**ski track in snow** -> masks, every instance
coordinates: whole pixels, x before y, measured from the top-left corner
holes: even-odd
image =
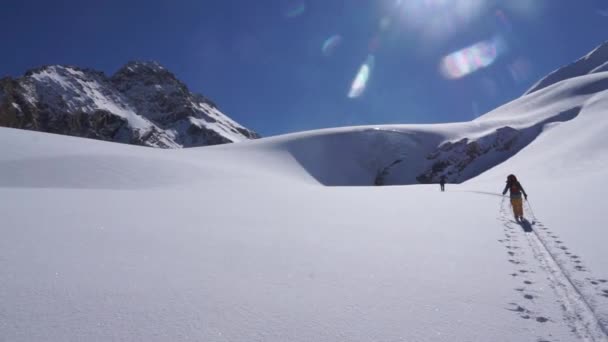
[[[559,321],[554,322],[551,318],[542,316],[542,305],[535,304],[535,300],[540,296],[531,286],[544,280],[533,279],[535,274],[540,273],[545,276],[545,280],[555,293],[558,303],[563,311],[564,319],[573,334],[582,341],[599,342],[608,342],[608,331],[594,309],[593,301],[586,297],[589,293],[583,290],[583,286],[571,273],[563,260],[557,256],[556,251],[545,241],[553,239],[558,251],[562,251],[574,265],[573,270],[580,272],[588,272],[579,256],[572,254],[559,238],[555,235],[536,218],[528,201],[526,201],[526,210],[534,220],[530,223],[526,219],[522,224],[511,220],[512,213],[507,199],[503,198],[500,205],[500,215],[498,219],[504,223],[505,238],[498,241],[504,244],[510,257],[509,262],[518,269],[510,276],[523,278],[523,286],[516,289],[530,305],[522,305],[518,303],[510,303],[508,310],[518,313],[522,319],[534,319],[541,324],[552,322],[559,324]],[[601,291],[598,287],[606,283],[606,279],[597,279],[586,277],[595,290]],[[527,265],[524,256],[529,253],[538,264],[534,265]],[[552,336],[538,337],[537,341],[550,342]],[[522,243],[518,237],[525,233],[526,243]],[[598,292],[600,296],[606,297],[602,292]],[[539,233],[535,228],[541,229]]]

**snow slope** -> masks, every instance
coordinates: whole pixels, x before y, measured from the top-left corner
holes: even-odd
[[[264,161],[255,156],[243,163],[240,158],[250,153],[218,154],[212,149],[177,151],[154,150],[92,141],[77,145],[73,138],[2,129],[2,147],[12,143],[24,148],[3,158],[0,168],[4,176],[0,194],[3,220],[0,265],[3,275],[0,285],[0,330],[3,339],[12,341],[117,340],[157,341],[176,340],[231,341],[255,340],[266,341],[373,341],[533,340],[555,336],[567,341],[571,335],[552,291],[541,275],[510,275],[519,269],[534,271],[534,257],[522,253],[520,259],[530,265],[513,268],[506,250],[497,240],[504,238],[498,201],[488,201],[487,197],[457,190],[443,194],[428,186],[396,187],[321,187],[296,168],[289,155],[267,153]],[[527,280],[535,283],[526,293],[515,292]],[[253,166],[258,164],[274,163],[275,170]]]
[[[15,341],[175,341],[608,341],[608,255],[603,182],[608,161],[606,72],[566,80],[525,96],[470,123],[343,128],[300,133],[238,144],[179,150],[160,150],[33,132],[0,128],[0,147],[0,340]],[[516,173],[530,195],[524,225],[512,221],[509,203],[500,193],[507,173]],[[435,185],[412,185],[421,179],[431,181],[444,173],[463,184],[448,184],[445,194]],[[379,187],[322,185],[370,185],[376,182],[408,186]]]
[[[539,81],[529,89],[526,94],[530,94],[544,88],[565,80],[581,76],[607,71],[608,65],[608,41],[606,41],[588,54],[580,59],[551,73]]]

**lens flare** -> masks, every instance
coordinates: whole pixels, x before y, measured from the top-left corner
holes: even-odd
[[[295,18],[300,16],[305,13],[306,9],[306,3],[302,1],[291,1],[286,7],[285,11],[284,12],[285,17],[290,18]]]
[[[530,75],[530,71],[532,67],[531,63],[526,59],[520,57],[510,64],[508,67],[509,72],[516,83],[521,83],[529,79]]]
[[[443,58],[440,65],[441,72],[447,79],[458,79],[492,65],[496,60],[506,49],[506,44],[502,38],[498,37],[491,40],[483,41],[453,53]]]
[[[364,64],[360,68],[352,84],[348,97],[353,99],[360,97],[364,93],[369,81],[372,72],[375,64],[375,59],[373,55],[369,55]]]
[[[472,110],[474,118],[476,118],[480,116],[480,112],[479,105],[477,102],[473,101],[472,104]]]
[[[369,40],[368,47],[370,53],[374,53],[380,48],[381,42],[380,37],[381,36],[377,35],[373,37]]]
[[[513,28],[511,23],[504,11],[499,9],[499,10],[496,11],[496,16],[501,26],[502,27],[509,32],[511,32]]]
[[[323,54],[326,56],[332,56],[335,51],[341,43],[343,39],[342,36],[338,35],[334,35],[326,40],[323,45],[322,50]]]
[[[382,31],[386,31],[390,28],[392,23],[392,19],[390,17],[386,16],[382,18],[379,23],[379,29]]]

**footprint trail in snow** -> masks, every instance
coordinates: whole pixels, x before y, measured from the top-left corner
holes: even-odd
[[[579,256],[571,252],[562,239],[534,217],[532,221],[514,222],[508,201],[503,199],[500,206],[500,215],[498,220],[502,222],[505,238],[498,241],[506,247],[508,260],[513,266],[510,276],[520,280],[520,285],[514,289],[519,299],[509,303],[506,309],[513,312],[526,320],[533,320],[541,325],[549,324],[560,325],[566,323],[572,333],[580,341],[608,342],[608,333],[601,313],[596,313],[596,298],[608,298],[608,291],[602,292],[608,281],[585,276],[586,282],[581,282],[572,273],[589,273]],[[564,317],[549,317],[543,314],[543,309],[550,305],[555,305],[556,300]],[[553,341],[552,336],[537,336],[538,341]]]

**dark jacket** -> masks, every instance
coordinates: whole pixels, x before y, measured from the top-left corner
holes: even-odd
[[[446,177],[444,176],[440,178],[440,184],[443,185],[446,183]]]
[[[521,198],[522,196],[522,192],[527,199],[527,194],[524,189],[522,185],[517,181],[507,181],[506,185],[502,193],[504,196],[508,190],[510,193],[510,198]]]

